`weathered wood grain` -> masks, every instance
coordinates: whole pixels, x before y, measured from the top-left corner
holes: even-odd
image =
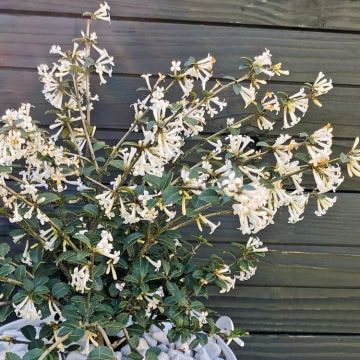
[[[249,286],[253,285],[260,286],[299,287],[328,288],[348,288],[354,289],[360,287],[360,247],[322,246],[300,246],[270,245],[269,252],[261,262],[258,267],[257,275],[253,277],[248,281],[244,282],[244,286]],[[226,252],[230,250],[236,252],[236,248],[229,245],[229,241],[243,242],[247,241],[248,237],[244,237],[240,233],[233,239],[227,238],[221,243],[216,243],[211,247],[202,247],[197,256],[199,263],[206,263],[210,255],[214,253],[222,257],[228,262],[233,259]],[[224,240],[220,232],[218,232],[219,240]],[[326,233],[324,229],[324,237]]]
[[[235,344],[231,345],[236,354],[238,359],[255,360],[339,360],[358,360],[360,352],[360,341],[359,336],[318,336],[270,335],[251,335],[248,337],[244,338],[246,344],[244,348],[240,348]]]
[[[360,305],[360,290],[328,289],[260,287],[243,286],[239,285],[234,291],[224,294],[213,293],[207,303],[211,308],[215,308],[218,316],[226,315],[231,317],[237,326],[250,332],[312,333],[331,334],[360,334],[358,323],[360,319],[359,309]]]
[[[319,128],[329,121],[334,127],[334,136],[344,138],[352,138],[360,134],[360,117],[357,111],[360,101],[360,92],[358,88],[338,86],[321,98],[324,107],[320,108],[311,103],[308,112],[299,125],[287,130],[291,134],[296,134],[304,131],[310,133]],[[99,86],[97,77],[93,79],[93,92],[99,94],[100,99],[99,103],[95,103],[95,110],[92,119],[96,126],[103,129],[128,129],[133,117],[133,109],[129,106],[138,99],[143,97],[144,93],[135,90],[145,85],[140,77],[117,76],[110,79],[107,85]],[[35,106],[32,112],[35,118],[39,119],[42,123],[47,124],[52,121],[53,115],[44,116],[45,111],[51,109],[50,105],[46,102],[42,93],[42,85],[39,81],[37,73],[33,71],[21,71],[0,69],[0,113],[4,112],[7,108],[16,107],[23,102],[29,102]],[[248,113],[244,111],[242,99],[231,90],[227,90],[220,97],[226,99],[228,104],[224,111],[213,119],[209,119],[207,131],[218,131],[225,123],[227,117],[234,117],[240,119]],[[260,92],[267,90],[278,91],[285,91],[291,94],[297,92],[300,86],[296,84],[284,84],[270,83]],[[275,117],[278,123],[275,131],[267,133],[271,135],[279,133],[282,123],[282,113]],[[178,88],[170,93],[170,100],[182,96]],[[245,132],[248,130],[255,134],[257,130],[244,124],[243,128]],[[257,96],[261,99],[261,93]]]
[[[172,59],[187,59],[190,55],[198,58],[206,56],[210,51],[218,60],[215,72],[219,76],[236,74],[241,56],[252,56],[261,53],[265,47],[271,49],[275,60],[282,61],[285,68],[290,68],[292,75],[288,80],[295,81],[310,81],[321,70],[332,75],[335,83],[359,85],[360,50],[357,34],[329,33],[302,31],[282,31],[278,29],[239,28],[186,24],[155,23],[131,21],[113,21],[111,27],[102,23],[95,27],[99,34],[99,42],[109,50],[115,57],[116,62],[115,71],[130,74],[167,72]],[[83,24],[82,19],[1,14],[0,19],[1,47],[0,66],[11,67],[34,68],[41,62],[51,62],[54,58],[48,54],[50,44],[68,45],[70,40],[77,37]]]
[[[211,22],[230,24],[241,24],[294,27],[306,27],[320,29],[360,30],[360,5],[358,1],[345,0],[341,1],[333,0],[295,0],[291,1],[281,0],[270,0],[266,1],[256,0],[225,0],[220,2],[215,0],[116,0],[110,0],[111,12],[112,17],[131,17],[147,19]],[[53,0],[1,0],[0,10],[7,10],[43,12],[78,15],[86,11],[92,11],[98,7],[98,0],[62,0],[61,2]]]
[[[316,207],[315,201],[310,201],[305,213],[304,219],[296,224],[288,224],[287,220],[288,216],[287,209],[281,208],[275,218],[275,224],[270,225],[265,229],[261,231],[257,234],[264,243],[271,246],[274,245],[294,245],[321,246],[325,245],[338,246],[346,251],[347,246],[360,247],[360,229],[359,225],[360,219],[360,194],[352,194],[342,193],[337,195],[337,201],[334,206],[325,216],[319,217],[315,216],[313,212]],[[208,235],[205,228],[203,235],[210,241],[222,244],[240,240],[245,241],[249,236],[243,236],[238,229],[239,221],[237,217],[229,215],[218,218],[222,225],[212,235]],[[191,229],[186,229],[185,233],[190,239],[192,233]]]

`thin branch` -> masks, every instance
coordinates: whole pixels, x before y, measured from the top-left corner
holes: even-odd
[[[38,359],[39,360],[44,360],[47,356],[48,355],[54,350],[62,343],[68,339],[70,337],[71,333],[68,333],[62,337],[58,338],[56,342],[51,345]]]
[[[40,207],[36,204],[31,202],[10,188],[6,185],[0,182],[0,187],[1,187],[6,190],[13,195],[13,196],[21,201],[30,207],[33,207],[37,209],[43,214],[45,213],[39,208]],[[63,237],[63,238],[72,248],[72,249],[77,251],[79,250],[77,247],[63,231],[49,218],[48,219],[49,224]]]
[[[116,355],[114,351],[113,347],[104,329],[99,325],[98,324],[97,328],[104,340],[107,346],[112,352],[114,359],[115,360],[116,360]]]

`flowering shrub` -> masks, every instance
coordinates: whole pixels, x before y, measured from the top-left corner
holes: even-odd
[[[170,341],[192,339],[193,348],[207,341],[206,335],[218,332],[210,312],[202,301],[214,287],[222,293],[232,290],[238,282],[245,281],[255,274],[257,262],[268,250],[254,234],[272,223],[277,210],[284,206],[288,208],[290,224],[301,220],[308,201],[317,201],[316,216],[323,216],[335,202],[337,197],[328,197],[343,181],[339,164],[346,164],[349,175],[360,175],[358,138],[348,153],[332,158],[332,126],[328,124],[311,134],[302,133],[294,138],[283,132],[271,143],[256,140],[242,132],[241,123],[250,122],[264,132],[279,128],[287,129],[299,123],[306,113],[311,102],[320,107],[319,97],[331,90],[333,84],[321,72],[313,84],[306,84],[294,95],[264,89],[271,77],[289,75],[279,63],[273,64],[269,49],[252,59],[244,58],[235,76],[211,82],[215,58],[210,55],[200,60],[172,61],[169,74],[143,75],[145,96],[134,104],[134,118],[128,130],[113,147],[97,139],[90,117],[99,95],[92,94],[90,86],[91,74],[97,74],[102,85],[111,77],[114,60],[98,43],[97,35],[90,30],[91,22],[99,20],[110,21],[108,4],[104,3],[93,13],[86,13],[86,27],[69,51],[53,45],[50,52],[59,58],[52,66],[40,65],[38,70],[45,98],[54,108],[55,121],[47,133],[30,116],[31,104],[22,104],[18,110],[6,110],[0,130],[0,174],[1,215],[18,226],[11,234],[15,245],[13,249],[6,243],[0,244],[1,322],[14,312],[17,317],[33,320],[49,317],[36,340],[30,326],[22,330],[29,341],[29,352],[23,359],[56,359],[71,348],[78,339],[85,338],[85,346],[80,350],[91,359],[113,359],[115,350],[126,341],[132,349],[129,359],[156,358],[159,348],[150,348],[144,355],[135,351],[140,337],[153,323],[160,327],[165,320],[174,325],[168,334]],[[218,217],[232,214],[239,218],[239,231],[246,236],[233,243],[232,261],[226,261],[216,253],[203,263],[193,261],[200,247],[208,245],[206,233],[213,233],[220,225]],[[241,98],[248,115],[239,119],[228,118],[219,131],[208,136],[204,131],[208,122],[228,105],[220,94],[229,87]],[[191,238],[183,238],[181,230],[193,223],[200,232]],[[305,172],[313,173],[314,186],[305,190],[302,183]],[[235,330],[226,336],[236,338],[242,332]],[[123,338],[115,341],[113,336],[122,330]],[[11,353],[7,359],[17,359]]]

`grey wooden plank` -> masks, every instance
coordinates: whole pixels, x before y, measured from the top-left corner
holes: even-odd
[[[333,0],[270,0],[266,1],[256,0],[225,0],[220,2],[216,0],[116,0],[110,0],[111,12],[113,17],[132,17],[149,19],[210,22],[233,24],[245,24],[275,26],[305,27],[324,29],[360,30],[360,5],[358,1],[345,0],[341,1]],[[78,14],[97,8],[98,0],[64,0],[60,2],[53,0],[1,0],[0,10],[33,11],[40,11],[63,14]]]
[[[359,336],[318,336],[270,335],[260,335],[256,334],[245,338],[245,348],[240,348],[235,344],[231,346],[239,359],[254,360],[338,360],[358,360],[360,355],[360,341]]]
[[[334,127],[334,136],[344,138],[351,138],[360,134],[360,118],[357,114],[357,109],[360,102],[360,92],[358,88],[337,86],[322,98],[323,108],[311,104],[308,112],[299,125],[287,130],[287,133],[294,134],[304,131],[310,133],[319,128],[329,121]],[[133,117],[133,110],[130,106],[138,97],[143,97],[144,93],[135,91],[145,84],[140,77],[116,76],[109,80],[108,84],[102,86],[98,85],[97,79],[93,78],[93,92],[100,95],[100,102],[94,104],[95,108],[93,119],[95,125],[102,128],[123,129],[128,129]],[[0,69],[0,112],[4,112],[8,108],[14,107],[23,102],[29,102],[35,106],[32,112],[36,118],[47,124],[52,121],[53,116],[44,116],[45,111],[51,108],[41,93],[42,85],[38,80],[37,72],[31,71],[21,71]],[[207,131],[218,131],[225,123],[227,117],[234,117],[238,119],[249,114],[243,108],[241,99],[234,94],[232,90],[228,90],[220,96],[226,99],[228,104],[224,111],[214,118],[208,121]],[[298,84],[285,84],[269,83],[262,91],[270,90],[275,91],[286,91],[290,94],[297,92],[300,87]],[[272,135],[278,133],[282,125],[282,113],[273,119],[278,120],[274,131],[267,134]],[[243,132],[259,133],[254,127],[255,123],[243,124]],[[181,96],[178,88],[170,93],[170,99],[175,99],[176,95]],[[258,99],[263,96],[259,92]]]
[[[275,218],[275,224],[269,225],[266,229],[262,230],[257,234],[263,242],[272,248],[273,245],[295,245],[324,246],[328,245],[339,246],[339,251],[346,250],[346,246],[360,247],[360,194],[342,193],[337,195],[337,201],[333,208],[329,210],[325,216],[319,217],[315,216],[313,212],[316,208],[315,202],[311,201],[306,209],[304,219],[296,224],[288,224],[287,219],[288,218],[287,209],[281,208]],[[220,227],[212,235],[208,235],[205,230],[203,235],[210,241],[222,244],[240,240],[245,241],[249,236],[243,236],[238,229],[239,223],[238,217],[230,215],[217,218],[221,223]],[[192,231],[189,227],[184,233],[190,239]]]
[[[322,246],[305,246],[269,245],[269,252],[261,262],[258,267],[257,275],[244,283],[244,287],[253,285],[260,286],[298,287],[337,288],[360,288],[360,247]],[[234,241],[247,242],[248,236],[242,236],[239,232],[237,238],[224,238],[220,230],[218,233],[218,243],[213,244],[213,247],[204,247],[199,250],[197,257],[199,264],[206,264],[210,255],[214,253],[231,263],[232,258],[225,252],[230,251],[236,252],[235,247],[229,245],[228,241]],[[323,232],[323,236],[331,237],[331,234],[327,234],[324,227]]]
[[[239,285],[232,291],[225,294],[212,293],[206,304],[216,310],[216,316],[231,316],[236,326],[251,332],[287,333],[330,334],[360,334],[359,322],[360,290],[356,289],[347,290],[341,289],[292,288],[270,287],[259,287],[243,286]]]
[[[301,31],[284,31],[277,29],[239,28],[186,24],[156,23],[129,21],[113,21],[111,27],[106,24],[99,24],[99,40],[102,45],[107,47],[110,53],[114,55],[116,63],[115,72],[136,74],[147,73],[167,72],[172,59],[187,59],[190,55],[198,58],[206,56],[209,51],[218,59],[215,72],[219,76],[236,74],[241,56],[252,56],[261,53],[265,47],[270,49],[274,55],[274,60],[282,61],[284,67],[292,69],[292,76],[287,80],[296,81],[310,81],[320,70],[332,75],[335,83],[360,85],[360,75],[358,71],[360,64],[358,35],[354,34]],[[49,62],[53,59],[48,52],[50,44],[67,45],[71,39],[77,37],[83,24],[82,19],[1,14],[0,18],[1,46],[0,66],[34,68],[41,62]]]

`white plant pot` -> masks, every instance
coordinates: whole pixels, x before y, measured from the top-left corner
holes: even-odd
[[[193,351],[189,350],[189,343],[182,344],[180,341],[170,344],[166,336],[167,332],[171,327],[171,323],[164,323],[165,327],[164,331],[153,325],[148,332],[144,334],[140,341],[137,349],[140,353],[145,355],[147,349],[152,346],[157,346],[162,349],[162,353],[158,357],[159,360],[189,360],[193,359],[202,360],[237,360],[236,356],[227,344],[217,334],[213,337],[209,337],[208,343],[204,347],[199,346]],[[41,324],[46,323],[46,319],[33,321],[20,319],[9,323],[0,327],[0,337],[9,336],[19,341],[28,341],[23,335],[20,330],[23,326],[30,325],[35,327],[38,337]],[[4,341],[0,341],[0,359],[4,359],[6,352],[11,352],[15,353],[21,357],[27,352],[27,344],[11,344]],[[231,319],[227,317],[223,317],[218,320],[217,324],[220,329],[225,332],[233,328]],[[65,360],[86,360],[87,356],[84,355],[79,351],[68,353]],[[127,344],[121,350],[116,352],[117,360],[126,360],[126,356],[130,350]],[[84,345],[84,341],[82,339],[78,343],[82,348]],[[124,334],[119,333],[119,337]],[[243,345],[242,340],[240,344]]]

